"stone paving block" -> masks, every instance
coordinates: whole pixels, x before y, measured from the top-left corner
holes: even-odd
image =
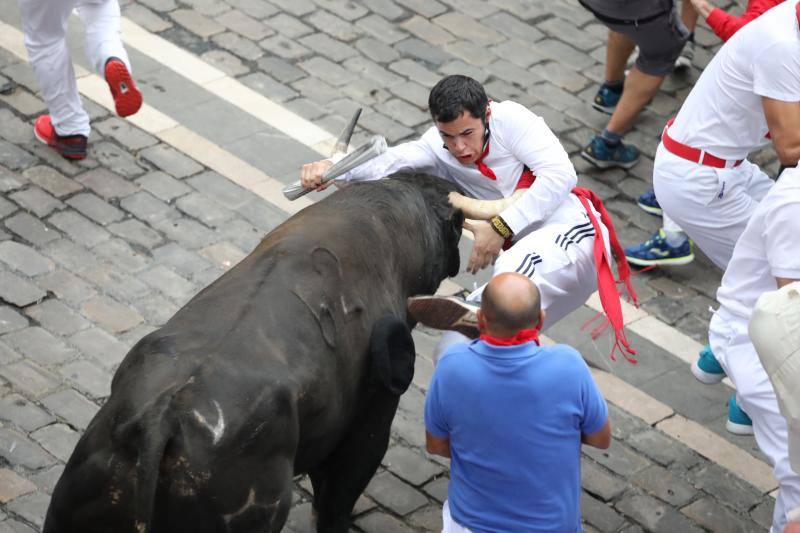
[[[129,219],[122,222],[109,225],[108,228],[114,234],[134,244],[150,249],[162,243],[163,239],[160,234],[138,220],[133,219]]]
[[[264,236],[263,232],[257,229],[247,222],[239,219],[235,219],[222,225],[218,230],[221,237],[234,245],[245,254],[253,250],[260,242]]]
[[[587,52],[605,44],[606,38],[600,39],[587,32],[575,31],[575,22],[571,20],[567,20],[557,17],[553,17],[537,24],[537,28],[545,32],[549,36],[568,43],[572,46],[582,51]]]
[[[76,355],[68,346],[41,327],[29,327],[24,329],[3,335],[2,340],[21,354],[42,365],[50,365],[63,363]]]
[[[21,188],[24,180],[22,179],[21,175],[6,168],[0,165],[0,192],[7,192]]]
[[[29,479],[36,484],[40,491],[51,494],[54,489],[57,482],[64,470],[64,465],[58,464],[31,475]]]
[[[214,0],[183,0],[183,3],[188,5],[188,6],[204,15],[214,18],[230,9],[230,8],[225,2],[221,2]]]
[[[148,324],[159,327],[166,323],[179,309],[179,306],[159,294],[154,292],[140,299],[133,302],[134,307],[145,317]]]
[[[40,528],[43,526],[45,515],[50,501],[50,497],[40,492],[34,492],[23,496],[22,496],[7,504],[7,509],[11,511]]]
[[[190,249],[196,249],[208,244],[215,242],[217,239],[214,233],[199,223],[193,220],[185,218],[179,218],[170,220],[163,220],[156,223],[156,227],[169,238]]]
[[[340,96],[340,91],[327,83],[317,78],[307,77],[292,84],[293,89],[299,92],[304,96],[324,106],[326,104]]]
[[[695,525],[673,508],[659,502],[653,498],[639,493],[633,492],[615,505],[618,510],[640,524],[648,531],[669,533],[676,532],[699,532],[703,530]]]
[[[705,497],[681,509],[681,512],[695,522],[712,531],[723,531],[733,533],[744,533],[760,529],[755,523],[751,522],[708,497]]]
[[[12,308],[10,306],[0,305],[0,335],[21,329],[27,326],[28,322],[26,318],[18,313]]]
[[[202,173],[187,180],[190,185],[216,202],[232,210],[236,210],[245,204],[257,198],[253,193],[244,189],[217,173],[212,171],[208,171]]]
[[[530,42],[536,42],[545,35],[535,26],[528,24],[522,20],[503,11],[499,11],[488,16],[485,20],[488,25],[493,29],[509,37],[524,40]]]
[[[152,33],[159,33],[172,27],[172,23],[163,19],[157,15],[151,10],[143,5],[136,3],[126,5],[123,9],[124,16],[132,20]]]
[[[126,215],[123,212],[91,193],[83,193],[71,197],[66,203],[87,217],[102,225],[106,225],[121,219]]]
[[[344,66],[350,70],[377,82],[382,87],[386,87],[404,82],[404,78],[395,74],[378,64],[363,57],[354,57],[344,62]],[[400,63],[396,62],[392,64]]]
[[[606,450],[601,450],[590,447],[584,447],[583,453],[617,474],[628,477],[650,465],[649,461],[626,446],[616,440],[612,440],[611,446]]]
[[[120,203],[121,207],[132,214],[135,218],[150,224],[169,218],[175,218],[180,215],[176,210],[147,192],[141,191],[124,198]]]
[[[257,41],[274,34],[274,31],[266,26],[262,23],[239,10],[234,9],[224,13],[216,18],[216,22],[241,35],[251,40]]]
[[[183,178],[197,173],[203,170],[203,167],[193,160],[171,147],[164,144],[160,144],[155,146],[141,151],[140,155],[171,176],[178,178]]]
[[[46,393],[58,386],[58,382],[56,376],[29,360],[23,360],[0,366],[0,375],[14,386],[19,391],[31,397],[36,397]]]
[[[61,335],[71,335],[90,326],[88,322],[61,302],[56,300],[46,300],[36,305],[26,308],[25,312],[33,319],[37,321],[42,327],[51,332]]]
[[[56,170],[48,166],[35,166],[22,172],[23,177],[30,181],[57,198],[62,198],[81,190],[82,186],[71,179],[66,177]]]
[[[0,197],[0,218],[3,218],[11,214],[17,210],[17,206],[12,202],[9,201],[2,197]]]
[[[407,520],[410,525],[418,528],[424,531],[441,531],[442,527],[442,507],[439,505],[431,505],[418,510],[407,517]]]
[[[0,455],[11,464],[21,466],[33,470],[49,466],[55,463],[57,460],[48,453],[37,444],[19,432],[6,428],[0,428]]]
[[[620,515],[610,506],[594,498],[582,490],[580,503],[582,519],[595,527],[600,531],[605,532],[612,532],[616,531],[625,523],[625,519]]]
[[[121,198],[129,195],[137,191],[137,187],[116,174],[104,168],[98,168],[86,172],[76,177],[77,181],[93,191],[100,196],[106,199]]]
[[[103,398],[109,395],[110,391],[111,374],[105,371],[96,365],[86,360],[77,360],[63,366],[59,369],[59,373],[70,382],[74,384],[77,389],[95,398]]]
[[[635,449],[663,466],[675,465],[684,470],[688,470],[701,462],[701,458],[691,449],[679,442],[669,438],[658,430],[654,429],[649,429],[643,432],[635,434],[628,438],[627,443]]]
[[[198,253],[222,269],[226,270],[239,263],[246,255],[243,251],[230,243],[226,242],[220,242],[201,249]]]
[[[150,8],[158,12],[167,12],[173,10],[177,8],[177,4],[172,0],[141,0],[141,2]]]
[[[625,491],[628,485],[623,479],[615,476],[604,469],[593,461],[583,458],[581,462],[581,483],[584,490],[604,501],[610,501],[615,499]]]
[[[419,486],[436,476],[441,475],[443,471],[439,465],[427,461],[422,455],[402,446],[392,446],[388,450],[382,462],[385,467],[400,478],[415,486]]]
[[[217,267],[211,267],[192,276],[193,281],[200,287],[206,287],[210,285],[220,277],[224,272]]]
[[[315,4],[308,0],[271,0],[271,3],[277,6],[282,10],[297,16],[303,16],[315,10],[316,8]]]
[[[391,118],[404,125],[411,128],[423,124],[427,124],[430,120],[430,115],[403,101],[398,99],[393,99],[375,106],[376,110],[385,114]]]
[[[691,501],[698,495],[698,491],[683,479],[669,471],[657,465],[651,465],[651,466],[633,475],[631,479],[637,485],[652,495],[676,507],[682,507]]]
[[[129,347],[102,329],[96,327],[85,330],[79,332],[70,337],[70,343],[75,346],[83,353],[94,359],[107,369],[111,369],[121,362],[127,352]]]
[[[88,269],[81,273],[84,279],[98,288],[98,292],[106,294],[117,301],[128,302],[142,297],[149,293],[152,289],[147,285],[136,277],[117,271],[114,267],[104,264],[98,264]]]
[[[279,13],[273,17],[265,20],[265,24],[279,33],[291,39],[295,39],[308,34],[314,31],[312,27],[308,26],[299,19],[286,13]],[[264,68],[265,72],[270,72],[268,68]]]
[[[308,55],[312,52],[308,48],[298,43],[295,39],[282,35],[275,35],[259,42],[259,45],[270,53],[285,59],[297,59]]]
[[[98,406],[73,389],[67,389],[50,395],[42,399],[42,404],[46,407],[53,413],[63,419],[72,426],[80,430],[85,430],[91,420],[99,409]]]
[[[431,497],[440,503],[442,503],[447,499],[449,479],[447,476],[441,476],[430,482],[421,489]]]
[[[39,218],[45,217],[53,211],[64,207],[63,203],[37,187],[30,187],[30,188],[12,193],[9,197],[20,206],[36,215]]]
[[[416,15],[399,25],[407,31],[422,40],[434,46],[441,46],[445,44],[456,40],[456,37],[440,26],[434,24],[425,18]]]
[[[229,31],[215,35],[212,39],[214,43],[235,55],[249,61],[254,61],[264,55],[261,47],[254,42],[236,33]]]
[[[300,533],[308,531],[313,531],[314,528],[312,520],[312,505],[310,502],[306,502],[295,505],[291,508],[284,527],[285,530],[291,533]]]
[[[687,367],[675,369],[665,373],[647,383],[642,385],[642,389],[655,398],[670,405],[674,410],[690,419],[705,424],[727,414],[727,405],[726,401],[730,392],[717,387],[709,387],[692,378]],[[676,393],[676,383],[680,383],[681,393]]]
[[[278,82],[269,76],[261,72],[257,72],[241,78],[240,81],[249,87],[255,90],[270,99],[277,102],[284,102],[298,96],[298,92],[283,84]]]
[[[113,238],[100,244],[92,249],[97,255],[97,256],[106,260],[110,264],[122,271],[133,273],[141,270],[149,265],[151,261],[149,257],[135,250],[128,244],[124,240]]]
[[[461,36],[468,40],[473,42],[478,45],[487,46],[502,42],[505,38],[470,16],[456,11],[452,11],[436,17],[431,21],[452,33],[452,34]]]
[[[183,302],[196,292],[197,288],[190,282],[169,269],[161,265],[157,265],[152,268],[139,274],[138,277],[154,288],[160,291],[169,297]]]
[[[38,219],[26,212],[21,212],[5,220],[5,226],[14,233],[23,239],[37,246],[41,246],[51,241],[59,238],[60,234],[56,231],[44,224]]]
[[[158,140],[154,137],[135,127],[129,122],[117,117],[111,117],[92,126],[105,136],[112,137],[128,149],[136,151],[157,144]]]
[[[447,61],[454,59],[452,55],[443,51],[440,48],[431,46],[430,44],[415,37],[410,37],[395,44],[393,48],[396,57],[390,58],[382,62],[390,62],[399,59],[398,51],[403,56],[421,60],[433,66],[437,66]]]
[[[23,357],[6,344],[0,341],[0,365],[6,365],[17,361]]]
[[[350,82],[354,79],[355,75],[347,70],[325,58],[316,56],[305,61],[298,63],[298,65],[312,76],[322,79],[334,86],[339,86],[344,85]]]
[[[31,434],[31,438],[36,441],[45,449],[60,460],[66,462],[71,454],[80,437],[79,433],[73,430],[67,425],[59,423],[55,423],[44,427],[37,430]]]
[[[402,82],[399,86],[389,87],[389,90],[394,94],[410,103],[427,112],[428,110],[428,95],[429,91],[421,85],[412,81]]]
[[[361,3],[374,13],[380,13],[385,18],[392,21],[397,21],[408,17],[408,12],[392,0],[362,0]]]
[[[162,264],[166,265],[172,268],[182,275],[189,276],[196,274],[205,270],[212,266],[212,264],[195,253],[187,250],[174,243],[173,242],[153,250],[153,255],[156,262]]]
[[[223,50],[210,50],[201,54],[200,59],[224,72],[226,74],[233,77],[237,77],[250,72],[250,68],[243,63],[239,58],[228,52]]]
[[[762,503],[749,511],[748,516],[754,521],[765,531],[770,529],[773,521],[773,514],[776,501],[771,497],[767,496]]]
[[[58,298],[73,304],[79,303],[94,295],[97,292],[82,280],[73,274],[65,270],[59,269],[40,277],[36,280],[37,285],[43,289],[53,292]]]
[[[0,242],[0,261],[7,265],[18,272],[30,276],[36,276],[47,273],[53,270],[55,266],[53,261],[43,256],[34,249],[26,245],[11,241]]]
[[[85,302],[82,307],[82,314],[105,329],[113,333],[120,333],[129,330],[143,321],[142,317],[137,313],[126,306],[105,296],[97,296],[93,297]]]
[[[399,4],[407,8],[412,12],[418,13],[424,17],[431,18],[442,13],[448,8],[436,0],[394,0]]]
[[[374,13],[359,20],[355,23],[357,27],[363,30],[380,41],[389,45],[393,44],[407,37],[407,33],[399,28],[396,24],[390,23],[382,16],[385,13],[378,14]]]
[[[406,484],[388,472],[382,472],[375,475],[365,490],[365,493],[381,505],[400,515],[405,515],[419,508],[428,503],[427,498],[409,485]]]
[[[21,477],[13,471],[7,468],[0,468],[0,503],[6,504],[8,502],[13,500],[18,497],[32,492],[36,490],[36,486],[25,478]]]
[[[33,431],[39,428],[55,421],[55,418],[49,413],[43,410],[27,399],[20,395],[15,393],[6,396],[0,399],[0,419],[9,422],[21,430],[28,432]]]
[[[414,135],[414,130],[397,123],[393,120],[378,112],[366,113],[361,117],[360,121],[363,127],[377,134],[381,134],[385,136],[389,144],[394,144],[401,140]]]
[[[411,527],[404,524],[389,514],[378,511],[374,511],[357,519],[355,524],[366,533],[409,533],[414,531]]]
[[[146,172],[146,169],[139,165],[134,157],[124,150],[109,142],[101,142],[92,144],[92,155],[103,167],[113,168],[115,173],[128,178],[134,178],[139,176]]]
[[[45,105],[40,99],[18,86],[13,92],[6,94],[0,93],[0,100],[11,106],[20,113],[27,116],[34,116],[44,113],[48,110]],[[1,160],[3,151],[0,147],[0,158]]]
[[[363,34],[362,30],[358,28],[351,23],[341,18],[336,15],[323,10],[317,10],[305,18],[305,21],[313,26],[318,30],[329,35],[338,41],[350,42],[356,39]]]
[[[62,231],[78,243],[90,247],[92,247],[110,238],[109,232],[78,213],[69,209],[54,214],[48,218],[48,222],[58,229]]]
[[[191,191],[189,187],[182,182],[161,171],[154,171],[143,176],[135,182],[144,189],[163,201],[168,202]]]
[[[16,520],[12,519],[8,519],[0,522],[0,533],[37,533],[31,528],[25,524]]]
[[[690,482],[697,488],[711,495],[718,501],[722,502],[735,510],[750,509],[762,501],[762,494],[754,487],[723,468],[715,464],[709,463],[700,468],[690,471],[687,475]]]
[[[0,109],[0,122],[4,127],[0,132],[0,136],[11,143],[19,145],[25,144],[34,140],[33,131],[31,125],[19,119],[9,109]]]
[[[46,296],[46,293],[28,281],[7,271],[0,270],[0,300],[10,303],[19,307],[24,307],[42,299]]]
[[[489,78],[490,74],[484,67],[477,67],[466,63],[460,59],[456,59],[447,62],[438,69],[439,74],[443,76],[454,74],[466,75],[475,79],[482,84],[486,82]]]

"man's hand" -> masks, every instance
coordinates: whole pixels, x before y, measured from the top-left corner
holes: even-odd
[[[463,228],[473,233],[474,237],[474,242],[467,269],[468,272],[474,274],[486,267],[494,264],[505,241],[498,233],[494,231],[488,222],[484,221],[473,221],[465,220],[463,224]]]
[[[714,7],[705,0],[691,0],[692,5],[697,13],[705,19],[709,16]]]
[[[318,191],[321,191],[327,188],[334,181],[332,180],[322,184],[322,175],[333,165],[332,161],[326,159],[303,165],[301,171],[300,180],[304,189],[314,189]]]

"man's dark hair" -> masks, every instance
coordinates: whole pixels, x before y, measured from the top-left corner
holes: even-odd
[[[477,81],[469,77],[461,75],[450,75],[440,80],[431,90],[428,103],[430,112],[434,121],[445,123],[451,122],[459,118],[464,111],[469,111],[472,116],[485,121],[486,108],[488,104],[488,98],[482,85]]]
[[[541,311],[541,301],[538,291],[533,290],[527,294],[518,294],[511,302],[496,294],[496,285],[489,283],[483,291],[481,299],[481,309],[486,319],[494,329],[503,330],[510,333],[515,333],[523,329],[532,327],[538,322]]]

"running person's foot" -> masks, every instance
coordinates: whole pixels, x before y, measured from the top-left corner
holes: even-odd
[[[121,117],[131,116],[138,111],[142,104],[142,97],[133,80],[128,69],[122,61],[115,57],[110,57],[105,65],[105,78],[111,91],[115,104],[116,113]]]
[[[671,265],[675,266],[688,264],[693,261],[694,257],[692,241],[687,237],[680,246],[672,246],[668,243],[663,229],[661,229],[649,239],[641,244],[625,248],[625,255],[628,262],[640,266],[663,266]]]
[[[735,392],[730,396],[728,410],[728,419],[726,422],[726,430],[731,433],[738,435],[753,435],[754,433],[752,419],[738,406]]]
[[[606,83],[603,83],[600,87],[592,102],[592,107],[597,110],[607,114],[613,114],[617,104],[619,102],[623,89],[623,84],[621,83],[617,86],[613,86]]]
[[[695,42],[692,40],[686,42],[680,56],[676,59],[674,68],[677,70],[682,70],[687,69],[691,67],[693,63],[695,48]]]
[[[637,205],[647,213],[658,216],[662,216],[663,212],[657,199],[654,190],[650,189],[638,197],[637,201]]]
[[[75,160],[81,160],[87,157],[87,137],[79,134],[64,136],[60,136],[56,132],[49,115],[42,115],[37,118],[34,124],[34,134],[37,139],[51,147],[64,158]]]
[[[625,169],[630,169],[639,161],[639,150],[635,146],[619,142],[615,144],[610,144],[598,135],[594,137],[586,147],[582,150],[580,155],[598,168],[604,169],[614,167],[619,167]]]
[[[407,307],[410,314],[415,320],[424,325],[438,330],[453,330],[473,339],[478,338],[479,334],[477,315],[478,306],[472,305],[459,298],[451,296],[446,297],[434,295],[430,296],[420,296],[408,298]]]
[[[694,362],[690,368],[693,375],[701,382],[705,384],[715,384],[720,382],[726,375],[724,370],[715,357],[709,345],[705,345],[699,354],[698,359]]]

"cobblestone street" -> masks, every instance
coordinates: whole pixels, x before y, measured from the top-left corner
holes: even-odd
[[[632,170],[597,171],[579,156],[580,149],[609,119],[589,106],[603,75],[606,29],[574,0],[122,0],[124,37],[148,111],[135,120],[119,119],[98,101],[83,98],[93,124],[87,160],[68,163],[34,138],[32,120],[46,111],[23,49],[16,1],[0,0],[0,85],[10,89],[0,95],[0,533],[40,532],[53,488],[77,440],[108,395],[112,374],[132,345],[168,319],[195,294],[248,254],[266,234],[293,213],[274,186],[296,181],[300,165],[322,157],[323,147],[280,123],[285,110],[297,115],[285,123],[310,123],[335,136],[358,107],[364,108],[353,145],[377,133],[393,144],[416,137],[428,128],[427,92],[442,75],[462,72],[483,82],[492,100],[515,99],[543,117],[569,152],[583,186],[598,192],[612,213],[623,245],[642,242],[660,226],[660,219],[638,209],[634,199],[651,186],[652,161],[662,129],[720,44],[703,22],[697,23],[695,65],[687,72],[671,74],[626,139],[640,148],[644,157]],[[610,339],[591,340],[580,327],[597,313],[592,301],[545,332],[550,339],[571,344],[583,353],[608,399],[615,442],[607,451],[584,447],[582,508],[586,532],[767,531],[772,521],[775,482],[752,437],[733,436],[725,431],[729,385],[702,385],[690,375],[688,363],[706,341],[708,323],[721,273],[703,256],[687,266],[651,270],[634,277],[642,308],[630,310],[629,338],[639,351],[639,364],[608,360]],[[401,400],[388,454],[355,509],[355,532],[439,531],[447,486],[448,462],[424,452],[423,404],[439,332],[419,328],[413,333],[418,354],[414,383]],[[311,532],[311,485],[299,477],[286,532]],[[172,50],[188,52],[193,61],[215,67],[223,77],[190,80]],[[72,20],[70,39],[74,62],[86,69],[80,24]],[[765,149],[750,158],[774,175],[779,167],[773,150]],[[489,277],[466,274],[463,270],[453,281],[467,289]],[[84,95],[94,93],[89,76],[80,87]],[[462,238],[462,257],[471,244]]]

